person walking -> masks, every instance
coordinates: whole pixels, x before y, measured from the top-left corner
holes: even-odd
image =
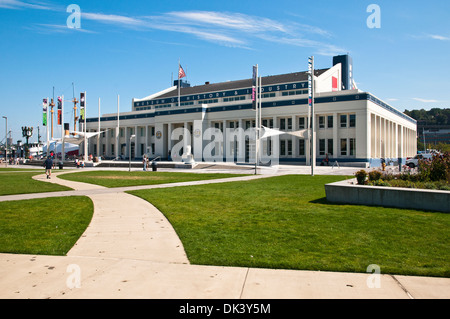
[[[147,169],[147,158],[145,154],[143,157],[143,171],[146,171]]]
[[[48,156],[46,160],[44,162],[44,166],[46,171],[47,179],[50,179],[51,177],[51,171],[53,166],[53,162],[50,156]]]

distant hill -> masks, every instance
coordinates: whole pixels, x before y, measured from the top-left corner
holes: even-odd
[[[409,116],[415,119],[419,124],[423,126],[432,125],[450,125],[450,108],[443,108],[445,109],[437,108],[433,108],[427,111],[423,109],[419,110],[405,110],[404,113]]]

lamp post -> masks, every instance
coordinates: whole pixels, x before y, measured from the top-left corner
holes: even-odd
[[[135,136],[134,134],[130,136],[129,145],[129,171],[131,171],[131,141]]]
[[[8,134],[7,125],[7,117],[5,116],[2,117],[6,120],[5,140],[5,160],[7,164],[8,161],[7,155],[8,139],[7,132]]]

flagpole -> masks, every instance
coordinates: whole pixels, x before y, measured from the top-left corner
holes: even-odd
[[[87,145],[87,141],[86,132],[87,132],[86,128],[86,124],[87,106],[87,101],[86,90],[84,93],[85,99],[84,116],[83,115],[84,119],[84,162],[86,166],[87,158],[87,149],[88,151]]]
[[[178,85],[177,83],[178,87],[178,107],[180,107],[180,85],[181,87],[180,82],[180,58],[179,61],[178,76]]]
[[[314,98],[314,92],[315,88],[314,81],[314,56],[309,57],[309,94],[311,113],[311,138],[310,142],[311,166],[311,176],[314,176],[314,170],[316,163],[316,152],[315,121]],[[308,121],[310,120],[308,116]]]
[[[47,158],[49,155],[49,132],[50,134],[49,129],[48,121],[49,109],[49,99],[47,96],[47,108],[46,113],[47,121],[46,125],[47,145]]]
[[[261,150],[261,138],[262,114],[262,94],[261,96],[261,97],[259,100],[259,125],[258,142],[259,158],[261,158],[262,151]],[[262,76],[259,77],[260,93],[261,95],[262,93]]]
[[[101,127],[100,118],[100,96],[98,99],[98,127],[97,144],[97,157],[101,156],[100,155],[100,131]]]
[[[119,155],[119,149],[120,139],[120,135],[119,130],[120,132],[119,114],[119,104],[120,106],[119,99],[119,95],[117,95],[117,121],[116,138],[116,143],[117,149],[115,151],[116,155],[116,159]]]
[[[258,148],[258,117],[258,108],[259,96],[258,69],[258,65],[256,65],[256,94],[255,101],[256,99],[255,108],[255,170],[254,174],[256,175],[257,173],[257,168]]]
[[[65,158],[65,141],[64,122],[64,95],[62,95],[61,98],[61,139],[62,143],[61,154],[61,161],[63,162]]]

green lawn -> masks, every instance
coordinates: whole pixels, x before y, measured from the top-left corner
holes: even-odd
[[[44,174],[44,170],[38,170],[35,172],[11,171],[0,171],[0,195],[24,194],[29,193],[47,192],[60,191],[70,190],[70,188],[52,183],[41,181],[34,180],[32,176]]]
[[[170,183],[216,179],[241,176],[245,175],[231,174],[209,173],[203,173],[199,174],[193,173],[164,172],[124,171],[86,171],[60,175],[58,176],[59,178],[73,181],[89,183],[99,185],[106,187],[121,187],[143,185],[149,185]]]
[[[91,220],[93,213],[93,202],[87,197],[57,197],[53,198],[35,199],[29,200],[0,202],[0,253],[7,253],[34,254],[53,255],[66,255],[85,230]]]
[[[323,184],[345,179],[341,176],[317,176],[297,175],[268,178],[254,181],[135,191],[129,192],[150,201],[167,216],[180,237],[191,263],[196,264],[293,269],[352,272],[365,272],[370,263],[379,265],[382,273],[450,277],[450,257],[449,242],[450,214],[399,209],[351,205],[338,205],[327,203]]]

